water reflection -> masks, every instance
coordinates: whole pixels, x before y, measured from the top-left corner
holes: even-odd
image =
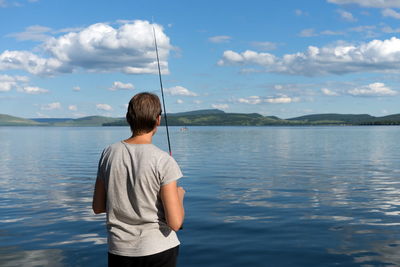
[[[179,233],[184,245],[181,256],[181,266],[259,266],[259,262],[270,262],[275,266],[329,266],[336,263],[348,266],[387,265],[399,266],[400,224],[400,180],[400,145],[397,141],[400,129],[395,127],[286,127],[191,127],[188,132],[171,131],[173,155],[181,166],[185,177],[181,182],[187,190],[187,215],[184,232]],[[91,211],[91,199],[98,158],[104,146],[129,136],[129,129],[121,128],[0,128],[0,247],[0,266],[36,265],[41,266],[104,266],[106,262],[106,238],[104,216],[94,216]],[[161,129],[154,142],[166,150],[165,131]]]
[[[21,266],[52,266],[56,267],[69,266],[62,262],[65,258],[62,250],[58,249],[34,250],[18,250],[13,247],[2,247],[0,250],[0,266],[6,267]]]

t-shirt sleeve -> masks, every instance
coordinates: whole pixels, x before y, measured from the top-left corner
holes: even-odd
[[[165,185],[176,180],[180,179],[183,175],[179,166],[175,160],[175,159],[168,155],[161,160],[159,168],[159,172],[160,182],[161,186]]]
[[[99,180],[103,180],[103,181],[105,180],[104,169],[104,161],[106,149],[104,149],[99,160],[97,174],[97,179]]]

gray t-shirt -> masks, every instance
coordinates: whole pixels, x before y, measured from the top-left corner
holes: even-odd
[[[161,186],[181,178],[182,174],[178,165],[172,157],[152,144],[129,144],[122,141],[107,147],[103,152],[99,164],[97,179],[104,179],[107,200],[106,204],[109,253],[124,256],[143,256],[155,254],[177,246],[180,244],[176,234],[167,224],[160,196],[160,190]]]

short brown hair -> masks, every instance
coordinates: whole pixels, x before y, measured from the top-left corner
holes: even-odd
[[[126,115],[126,119],[130,126],[132,132],[134,136],[143,134],[148,133],[153,130],[156,126],[158,116],[161,115],[161,106],[160,101],[157,95],[148,92],[144,92],[135,95],[129,102],[128,109]]]

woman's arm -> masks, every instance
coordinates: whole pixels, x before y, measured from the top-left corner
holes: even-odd
[[[164,208],[166,219],[168,225],[172,230],[177,231],[181,228],[184,220],[184,209],[183,202],[185,191],[182,187],[178,187],[176,180],[165,185],[161,186],[161,198]]]
[[[106,193],[104,181],[101,179],[97,179],[96,181],[93,198],[92,207],[93,210],[95,214],[103,213],[106,212]]]

